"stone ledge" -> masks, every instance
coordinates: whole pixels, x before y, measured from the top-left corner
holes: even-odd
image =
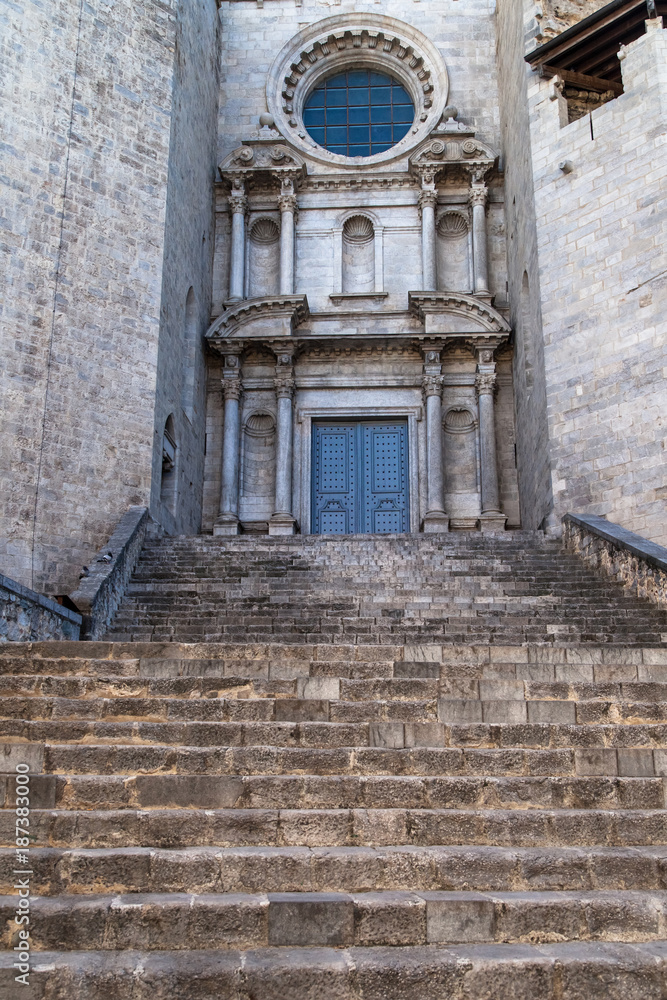
[[[639,597],[643,597],[663,607],[667,607],[667,549],[598,515],[581,515],[569,513],[562,518],[564,528],[563,543],[567,550],[580,556],[588,565],[632,589]]]

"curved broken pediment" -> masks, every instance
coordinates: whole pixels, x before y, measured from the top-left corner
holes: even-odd
[[[441,136],[432,136],[417,149],[409,159],[411,172],[419,173],[425,170],[439,171],[451,166],[465,166],[472,170],[480,167],[488,169],[492,166],[498,155],[490,146],[472,135],[457,136],[454,132]]]
[[[275,132],[269,137],[254,141],[250,140],[234,150],[223,159],[219,166],[220,175],[224,178],[236,177],[249,173],[263,171],[273,173],[289,172],[299,177],[306,176],[306,161],[294,150],[286,145],[279,133]]]
[[[290,337],[296,327],[307,319],[310,314],[306,295],[280,296],[281,295],[239,301],[228,308],[210,326],[206,334],[206,340],[213,349],[226,344],[232,339],[277,338]]]
[[[459,336],[470,333],[492,333],[507,336],[510,332],[510,326],[501,314],[484,300],[472,295],[456,292],[409,292],[410,311],[423,322],[426,334],[450,334]]]

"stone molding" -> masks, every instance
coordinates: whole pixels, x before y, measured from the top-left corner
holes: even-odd
[[[667,608],[667,549],[598,515],[585,515],[568,513],[562,519],[564,548],[577,555],[591,568],[623,584],[639,597],[645,598],[662,607]]]
[[[438,48],[420,31],[407,23],[376,13],[344,13],[327,18],[303,29],[285,45],[274,61],[267,80],[267,105],[279,129],[301,152],[322,163],[354,167],[384,163],[405,155],[438,124],[447,101],[449,83],[446,66]],[[415,107],[415,124],[409,133],[389,150],[372,156],[350,159],[319,147],[309,136],[303,124],[302,114],[305,101],[311,90],[327,77],[350,66],[372,68],[396,78],[407,88]]]
[[[213,322],[206,334],[206,339],[210,346],[219,354],[227,353],[229,339],[241,336],[283,337],[292,335],[293,329],[309,317],[308,301],[305,295],[293,295],[291,296],[275,296],[244,300],[227,308],[224,313]],[[255,324],[256,330],[248,329]]]
[[[473,295],[455,292],[416,292],[409,292],[409,311],[424,323],[426,333],[446,336],[447,334],[459,336],[470,333],[495,333],[505,340],[510,332],[509,323],[488,302]]]

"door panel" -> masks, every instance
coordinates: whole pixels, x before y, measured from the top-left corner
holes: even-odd
[[[393,533],[409,531],[407,421],[356,421],[313,424],[313,460],[312,532],[317,533]]]

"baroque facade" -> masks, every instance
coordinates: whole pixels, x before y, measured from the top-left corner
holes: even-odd
[[[144,504],[167,533],[370,533],[556,527],[566,510],[605,514],[657,541],[664,541],[664,272],[664,174],[651,160],[664,155],[665,36],[657,10],[641,12],[642,32],[622,51],[622,77],[600,101],[596,91],[573,91],[544,58],[524,61],[553,35],[550,6],[512,0],[382,0],[215,0],[79,7],[61,0],[48,15],[32,3],[22,19],[8,11],[8,64],[15,70],[6,105],[15,140],[6,156],[9,281],[5,310],[3,570],[22,583],[55,595],[72,591],[79,572],[130,504]],[[601,4],[572,5],[572,25]],[[30,48],[37,37],[47,37],[38,57]]]

